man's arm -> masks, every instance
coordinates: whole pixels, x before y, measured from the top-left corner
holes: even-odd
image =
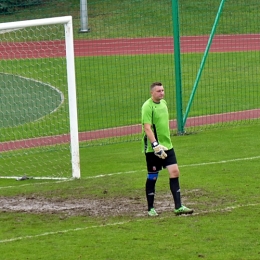
[[[168,147],[165,147],[159,144],[155,137],[153,132],[151,128],[151,125],[147,123],[145,123],[144,126],[144,130],[146,134],[152,145],[155,155],[162,159],[165,159],[167,156],[168,155],[164,152],[169,149],[166,148]]]
[[[148,123],[144,123],[144,130],[147,136],[151,143],[155,142],[156,141],[157,141],[151,128],[151,125]]]

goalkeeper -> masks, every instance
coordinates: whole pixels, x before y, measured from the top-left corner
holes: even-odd
[[[162,168],[166,168],[169,173],[169,183],[175,206],[174,212],[176,215],[187,214],[192,214],[193,210],[188,208],[181,204],[181,200],[179,180],[179,169],[170,136],[169,117],[167,105],[164,99],[164,88],[161,82],[155,82],[150,87],[151,98],[150,98],[142,105],[142,123],[143,135],[142,139],[143,145],[143,151],[145,154],[148,173],[145,188],[148,207],[148,216],[156,216],[158,215],[154,207],[155,187],[159,172]]]

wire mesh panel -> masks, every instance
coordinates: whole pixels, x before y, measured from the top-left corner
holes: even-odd
[[[171,116],[175,117],[174,84],[173,45],[172,33],[171,5],[169,1],[160,2],[159,1],[144,1],[92,1],[88,1],[89,33],[79,34],[75,44],[79,57],[76,61],[78,77],[77,81],[78,89],[83,94],[79,96],[79,124],[82,140],[89,140],[87,144],[94,144],[97,138],[104,139],[100,142],[111,143],[125,141],[137,140],[140,136],[141,129],[140,122],[142,103],[150,96],[149,89],[150,84],[155,81],[162,81],[165,86],[170,105]],[[161,12],[155,13],[156,8],[160,8]],[[83,75],[82,68],[86,68]]]
[[[204,128],[228,125],[233,125],[252,122],[260,117],[259,102],[260,91],[257,81],[259,69],[260,69],[258,61],[260,57],[260,35],[257,29],[259,26],[259,18],[258,5],[257,1],[230,1],[215,1],[208,4],[204,1],[188,2],[184,2],[180,1],[180,15],[181,19],[180,28],[181,34],[183,93],[183,108],[185,109],[189,103],[189,99],[192,91],[196,85],[196,77],[201,73],[197,86],[196,93],[193,100],[186,125],[186,127]],[[223,9],[219,12],[220,4],[224,2]],[[214,28],[214,24],[218,16],[219,14],[219,19]],[[206,47],[209,46],[209,53],[206,55]],[[213,39],[210,45],[208,45],[211,35]],[[205,62],[203,69],[200,70],[203,63],[203,58]]]
[[[150,84],[155,81],[161,81],[165,88],[167,101],[172,121],[171,125],[175,133],[176,126],[176,105],[173,30],[173,18],[172,1],[167,0],[155,1],[151,0],[133,1],[109,0],[90,0],[86,1],[88,29],[85,33],[81,30],[82,14],[80,4],[85,1],[72,0],[74,1],[63,0],[47,1],[24,5],[16,5],[11,14],[7,15],[6,11],[2,11],[1,15],[2,21],[12,21],[60,16],[69,14],[73,16],[77,90],[78,96],[79,136],[81,141],[88,141],[80,144],[86,146],[136,140],[140,139],[140,109],[143,102],[150,96],[149,89]],[[254,119],[259,117],[259,90],[258,86],[259,58],[259,19],[258,4],[257,0],[241,1],[226,0],[217,25],[213,40],[197,85],[197,89],[188,112],[185,128],[189,131],[193,131],[199,128],[205,129],[209,127],[252,123],[260,121]],[[210,1],[206,0],[192,1],[179,1],[179,12],[181,59],[183,112],[185,114],[209,38],[221,1]],[[48,42],[60,37],[60,30],[55,30],[47,40],[40,34],[36,36],[31,35],[34,41],[43,41]],[[46,83],[55,86],[54,80],[61,80],[60,73],[53,72],[52,80]],[[34,78],[25,72],[20,75],[26,78]],[[48,51],[43,52],[44,58],[48,59]],[[5,41],[15,41],[7,37]],[[58,45],[53,44],[54,51]],[[10,64],[15,61],[9,59]]]
[[[55,25],[35,26],[23,28],[18,27],[14,29],[1,31],[0,40],[1,57],[0,62],[0,129],[1,133],[0,140],[0,166],[1,176],[7,177],[28,175],[34,177],[43,178],[62,178],[71,177],[70,140],[69,136],[70,130],[69,124],[67,79],[64,28],[63,24]]]

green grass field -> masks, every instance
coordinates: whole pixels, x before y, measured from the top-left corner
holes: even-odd
[[[85,38],[89,39],[104,38],[131,37],[143,37],[154,36],[155,32],[157,36],[171,36],[173,31],[171,14],[172,16],[171,1],[165,0],[156,1],[148,0],[137,0],[129,2],[128,0],[107,0],[103,1],[97,0],[88,0],[88,15],[90,34],[79,33],[80,23],[79,12],[80,2],[77,0],[53,0],[55,1],[46,0],[43,5],[20,9],[16,13],[8,15],[1,15],[2,21],[5,22],[22,20],[26,20],[32,17],[35,19],[58,16],[72,15],[74,20],[74,31],[75,37],[80,39]],[[257,0],[241,0],[237,1],[231,0],[226,0],[217,31],[218,34],[227,34],[248,33],[248,29],[252,33],[259,33],[258,26],[256,26],[259,22],[259,11],[258,13],[259,4]],[[179,1],[179,6],[181,31],[181,35],[205,35],[210,33],[220,2],[221,1],[209,0],[201,0],[197,1]]]
[[[73,260],[77,259],[92,260],[127,260],[134,259],[153,260],[191,259],[226,260],[260,260],[260,216],[259,168],[260,158],[259,120],[251,121],[248,125],[236,123],[231,127],[227,126],[193,132],[188,135],[172,137],[181,173],[180,179],[183,204],[194,209],[194,215],[176,217],[173,213],[173,203],[169,189],[167,171],[162,171],[158,180],[155,206],[160,216],[156,218],[147,218],[144,188],[146,176],[145,162],[139,141],[125,141],[109,145],[106,140],[93,146],[88,143],[80,143],[81,180],[46,180],[33,179],[22,181],[0,178],[0,251],[2,260]],[[175,97],[174,86],[173,55],[142,55],[131,56],[79,57],[76,61],[80,131],[99,129],[105,121],[107,127],[140,123],[140,106],[149,93],[142,87],[159,78],[165,78],[166,99],[171,100]],[[29,17],[37,18],[71,14],[74,18],[75,39],[159,36],[172,36],[170,1],[135,0],[130,2],[125,0],[88,1],[91,34],[79,34],[79,0],[62,0],[22,10],[14,14],[1,16],[3,21],[23,20]],[[190,116],[241,110],[259,108],[259,52],[210,54],[202,76]],[[53,169],[64,171],[65,177],[70,166],[69,149],[65,144],[61,150],[58,146],[37,148],[0,153],[1,165],[1,176],[10,176],[27,170],[26,174],[30,176],[43,169],[53,175]],[[252,0],[238,2],[230,0],[225,5],[223,16],[218,28],[218,34],[249,33],[259,33],[258,1]],[[202,0],[197,2],[180,1],[182,35],[200,35],[209,33],[219,2]],[[1,128],[0,142],[52,134],[60,134],[59,122],[68,118],[64,102],[58,113],[51,114],[43,120],[12,128]],[[188,100],[202,54],[182,54],[184,105]],[[25,77],[33,78],[37,59],[28,60],[0,60],[1,72],[14,73],[12,68],[17,62],[19,68],[16,73]],[[62,75],[56,78],[49,76],[47,66],[41,68],[42,76],[37,76],[38,80],[50,83],[66,94],[61,81]],[[95,97],[96,107],[102,105],[100,109],[90,111],[93,105],[88,103],[89,96]],[[171,117],[175,118],[175,102],[168,101]],[[113,96],[120,89],[123,98],[119,103],[115,103]],[[0,40],[4,42],[19,36],[19,31],[8,37]],[[120,120],[116,109],[109,109],[120,106],[123,111]],[[91,73],[83,74],[80,68],[91,68]],[[218,108],[217,104],[227,100],[228,106]],[[62,59],[55,59],[56,68],[63,63]],[[136,112],[126,101],[132,99]],[[112,115],[113,121],[106,122],[106,115]],[[236,91],[246,86],[245,91]],[[139,140],[140,135],[131,139]],[[86,125],[88,119],[92,124]]]
[[[139,142],[81,149],[82,180],[62,182],[31,180],[17,182],[13,180],[1,180],[1,209],[0,220],[3,224],[0,233],[0,248],[3,259],[107,259],[196,259],[200,258],[211,259],[259,259],[260,250],[259,237],[260,226],[259,219],[259,149],[258,126],[251,125],[205,131],[200,133],[172,138],[180,165],[183,202],[195,210],[195,215],[187,217],[177,217],[173,215],[172,200],[168,186],[168,178],[166,170],[161,172],[157,186],[156,205],[160,214],[158,218],[148,218],[145,213],[146,205],[144,194],[144,185],[146,174],[144,161]],[[106,162],[100,163],[100,158]]]

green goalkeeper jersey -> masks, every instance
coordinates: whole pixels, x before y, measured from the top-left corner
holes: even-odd
[[[144,130],[144,124],[147,123],[151,125],[152,126],[152,130],[158,143],[168,148],[169,149],[173,148],[173,147],[170,136],[169,119],[169,115],[166,101],[162,99],[160,103],[156,103],[150,98],[143,104],[142,109],[142,130],[143,134],[142,138],[143,148],[143,152],[147,153],[148,152],[153,152],[152,146],[149,139],[148,139]]]

